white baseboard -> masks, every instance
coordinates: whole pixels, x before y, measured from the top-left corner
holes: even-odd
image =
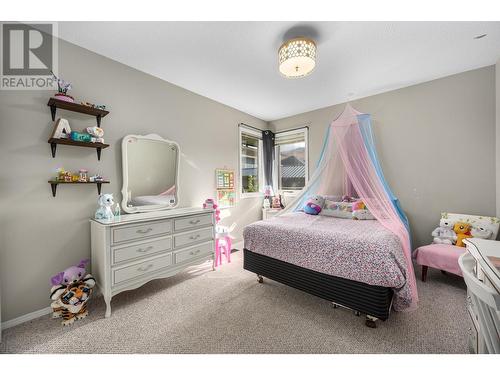
[[[47,315],[52,312],[52,308],[49,306],[42,309],[26,314],[21,316],[1,323],[1,329],[4,330],[34,319]]]

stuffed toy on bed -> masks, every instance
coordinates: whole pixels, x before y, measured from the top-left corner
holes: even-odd
[[[471,227],[470,224],[461,222],[457,222],[454,226],[454,230],[457,236],[456,245],[457,246],[461,247],[465,247],[465,243],[463,243],[463,240],[467,238],[471,238],[472,236],[470,232]]]
[[[318,215],[321,211],[324,203],[324,199],[321,195],[310,196],[309,198],[306,202],[303,209],[306,214],[314,215]]]

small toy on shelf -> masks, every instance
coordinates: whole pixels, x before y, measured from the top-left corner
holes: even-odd
[[[55,275],[51,279],[51,292],[50,297],[52,301],[51,306],[53,310],[53,318],[63,317],[62,325],[66,326],[71,324],[76,320],[83,319],[88,315],[87,304],[95,284],[95,280],[92,275],[86,273],[86,264],[90,261],[87,259],[82,259],[77,266],[72,266],[61,272]]]
[[[456,234],[457,237],[456,242],[456,246],[463,247],[465,247],[465,243],[464,245],[463,240],[467,238],[471,238],[472,236],[470,232],[471,227],[470,224],[465,223],[461,222],[457,222],[454,226],[454,230]]]
[[[454,225],[450,220],[443,218],[440,221],[440,226],[435,229],[431,234],[434,238],[432,243],[439,244],[448,244],[453,245],[457,239],[457,235],[453,229]]]
[[[57,77],[53,72],[51,72],[58,85],[58,93],[54,95],[56,99],[73,103],[75,99],[71,96],[66,93],[72,88],[72,87],[71,83],[67,82],[66,81],[62,79]]]
[[[92,137],[90,134],[77,132],[78,131],[71,131],[70,136],[73,141],[84,142],[91,142],[92,138]]]
[[[102,128],[95,126],[91,127],[87,127],[86,130],[86,131],[91,137],[91,142],[96,143],[104,143],[104,131]]]
[[[100,182],[104,181],[104,178],[98,174],[94,175],[89,177],[89,182]]]
[[[85,106],[101,110],[105,110],[106,108],[106,106],[104,105],[99,105],[84,101],[83,100],[80,104]]]
[[[84,169],[80,169],[79,172],[78,181],[81,182],[88,182],[88,170]]]
[[[112,209],[110,208],[114,205],[113,194],[101,194],[98,199],[98,208],[95,214],[95,218],[98,219],[109,220],[113,219],[114,215]]]

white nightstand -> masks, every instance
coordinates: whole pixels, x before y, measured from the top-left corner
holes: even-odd
[[[275,216],[283,210],[281,209],[277,209],[269,208],[267,209],[263,208],[262,211],[262,219],[265,220]]]

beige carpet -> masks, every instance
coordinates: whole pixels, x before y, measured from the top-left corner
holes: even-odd
[[[418,310],[410,313],[393,313],[387,322],[378,322],[378,329],[370,329],[364,325],[364,319],[345,309],[333,309],[328,302],[266,279],[264,284],[258,284],[255,275],[242,269],[242,252],[235,252],[232,263],[212,272],[208,263],[167,279],[153,281],[134,291],[122,293],[114,298],[112,303],[113,311],[111,318],[104,319],[104,303],[100,296],[91,302],[89,317],[69,327],[62,327],[59,321],[46,316],[4,331],[0,351],[4,353],[466,353],[467,319],[465,308],[465,286],[461,278],[429,270],[428,283],[418,283],[421,302]]]

